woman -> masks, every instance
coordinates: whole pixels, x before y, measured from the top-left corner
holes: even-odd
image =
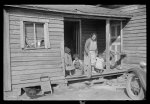
[[[89,77],[91,77],[92,72],[96,72],[94,70],[94,69],[96,61],[96,57],[98,53],[97,44],[97,37],[96,33],[92,33],[89,39],[87,39],[85,44],[84,51],[84,70],[85,74]],[[92,71],[91,70],[92,68]]]

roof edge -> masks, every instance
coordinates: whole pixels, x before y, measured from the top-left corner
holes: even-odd
[[[59,10],[46,8],[38,7],[29,6],[21,5],[3,5],[6,7],[12,7],[21,8],[28,9],[37,10],[48,11],[53,12],[66,13],[73,14],[84,15],[97,16],[109,17],[118,18],[130,18],[133,16],[131,15],[122,16],[112,15],[98,14],[94,13],[89,14],[89,13],[78,12],[74,12],[63,10]]]

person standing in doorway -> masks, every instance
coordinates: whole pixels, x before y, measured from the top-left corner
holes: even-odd
[[[97,44],[97,34],[96,33],[92,33],[90,36],[90,38],[86,40],[85,46],[84,49],[84,73],[90,78],[92,74],[92,73],[96,73],[95,69],[94,71],[96,61],[96,57],[98,53]]]

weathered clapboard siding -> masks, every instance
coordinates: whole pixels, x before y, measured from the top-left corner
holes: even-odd
[[[22,75],[16,75],[12,76],[12,80],[19,80],[17,79],[23,80],[27,80],[39,78],[44,75],[46,75],[50,77],[53,77],[58,76],[56,77],[60,76],[64,76],[63,75],[62,71],[56,71],[58,72],[54,72],[48,73],[49,72],[45,73],[41,73],[31,74],[24,75],[26,74]]]
[[[45,73],[49,73],[49,76],[52,77],[52,80],[64,80],[64,76],[63,72],[61,54],[60,43],[63,42],[64,42],[64,28],[63,17],[53,16],[49,14],[43,13],[39,13],[37,14],[36,12],[32,13],[28,11],[24,10],[16,9],[12,9],[14,10],[10,10],[9,20],[10,24],[9,23],[10,31],[10,46],[11,68],[12,82],[12,86],[14,89],[16,85],[17,86],[22,86],[19,84],[23,83],[27,85],[31,85],[32,82],[37,83],[40,81],[40,77]],[[48,23],[49,36],[50,44],[50,49],[43,49],[25,50],[27,49],[22,50],[20,44],[20,20],[24,20],[22,19],[32,20],[36,20],[37,22],[40,18],[41,21],[47,21]],[[57,82],[58,81],[53,81],[53,83]]]
[[[12,85],[12,89],[23,88],[23,87],[34,86],[38,86],[42,83],[38,81],[35,82],[34,80],[33,82],[20,84],[14,84]],[[52,79],[51,84],[58,84],[63,83],[67,83],[67,80],[61,79],[59,80],[53,80]]]
[[[49,72],[53,72],[62,71],[62,68],[51,68],[43,69],[42,68],[38,69],[26,70],[18,71],[20,70],[16,70],[12,71],[12,75],[16,75],[29,74],[42,73]]]
[[[13,79],[12,84],[16,84],[27,83],[36,82],[40,82],[40,78],[36,78],[38,79],[26,80],[18,80],[20,79],[16,80],[14,80]],[[55,77],[57,76],[49,78],[53,81],[60,80],[64,80],[66,78],[63,76]],[[40,77],[40,76],[39,75],[39,77]]]
[[[146,38],[147,34],[146,27],[147,29],[146,24],[147,19],[146,14],[146,5],[129,5],[131,6],[127,6],[119,8],[120,11],[125,13],[128,14],[132,14],[133,16],[125,26],[123,29],[123,50],[127,53],[127,57],[123,62],[123,64],[139,64],[140,61],[146,61],[146,56],[147,58],[146,54],[147,50],[146,45],[146,40],[147,40]]]
[[[53,64],[57,65],[55,64],[60,65],[61,64],[61,60],[55,60],[57,61],[51,60],[53,61],[46,61],[48,60],[44,61],[38,61],[40,60],[36,61],[27,61],[19,63],[17,62],[12,62],[11,64],[12,68],[14,66],[26,66],[30,65],[28,66],[41,65],[55,65]]]

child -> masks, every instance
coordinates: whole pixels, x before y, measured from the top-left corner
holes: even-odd
[[[74,54],[74,57],[75,61],[74,59],[73,64],[75,68],[76,74],[80,71],[81,73],[79,74],[82,74],[83,69],[82,65],[82,61],[80,60],[78,55],[76,54]]]
[[[104,70],[104,60],[102,54],[99,54],[97,58],[96,56],[96,61],[95,70],[100,73],[102,73]]]
[[[66,71],[69,71],[69,74],[72,75],[72,70],[74,70],[74,66],[73,65],[71,56],[70,51],[70,49],[66,47],[65,48],[65,65]]]

